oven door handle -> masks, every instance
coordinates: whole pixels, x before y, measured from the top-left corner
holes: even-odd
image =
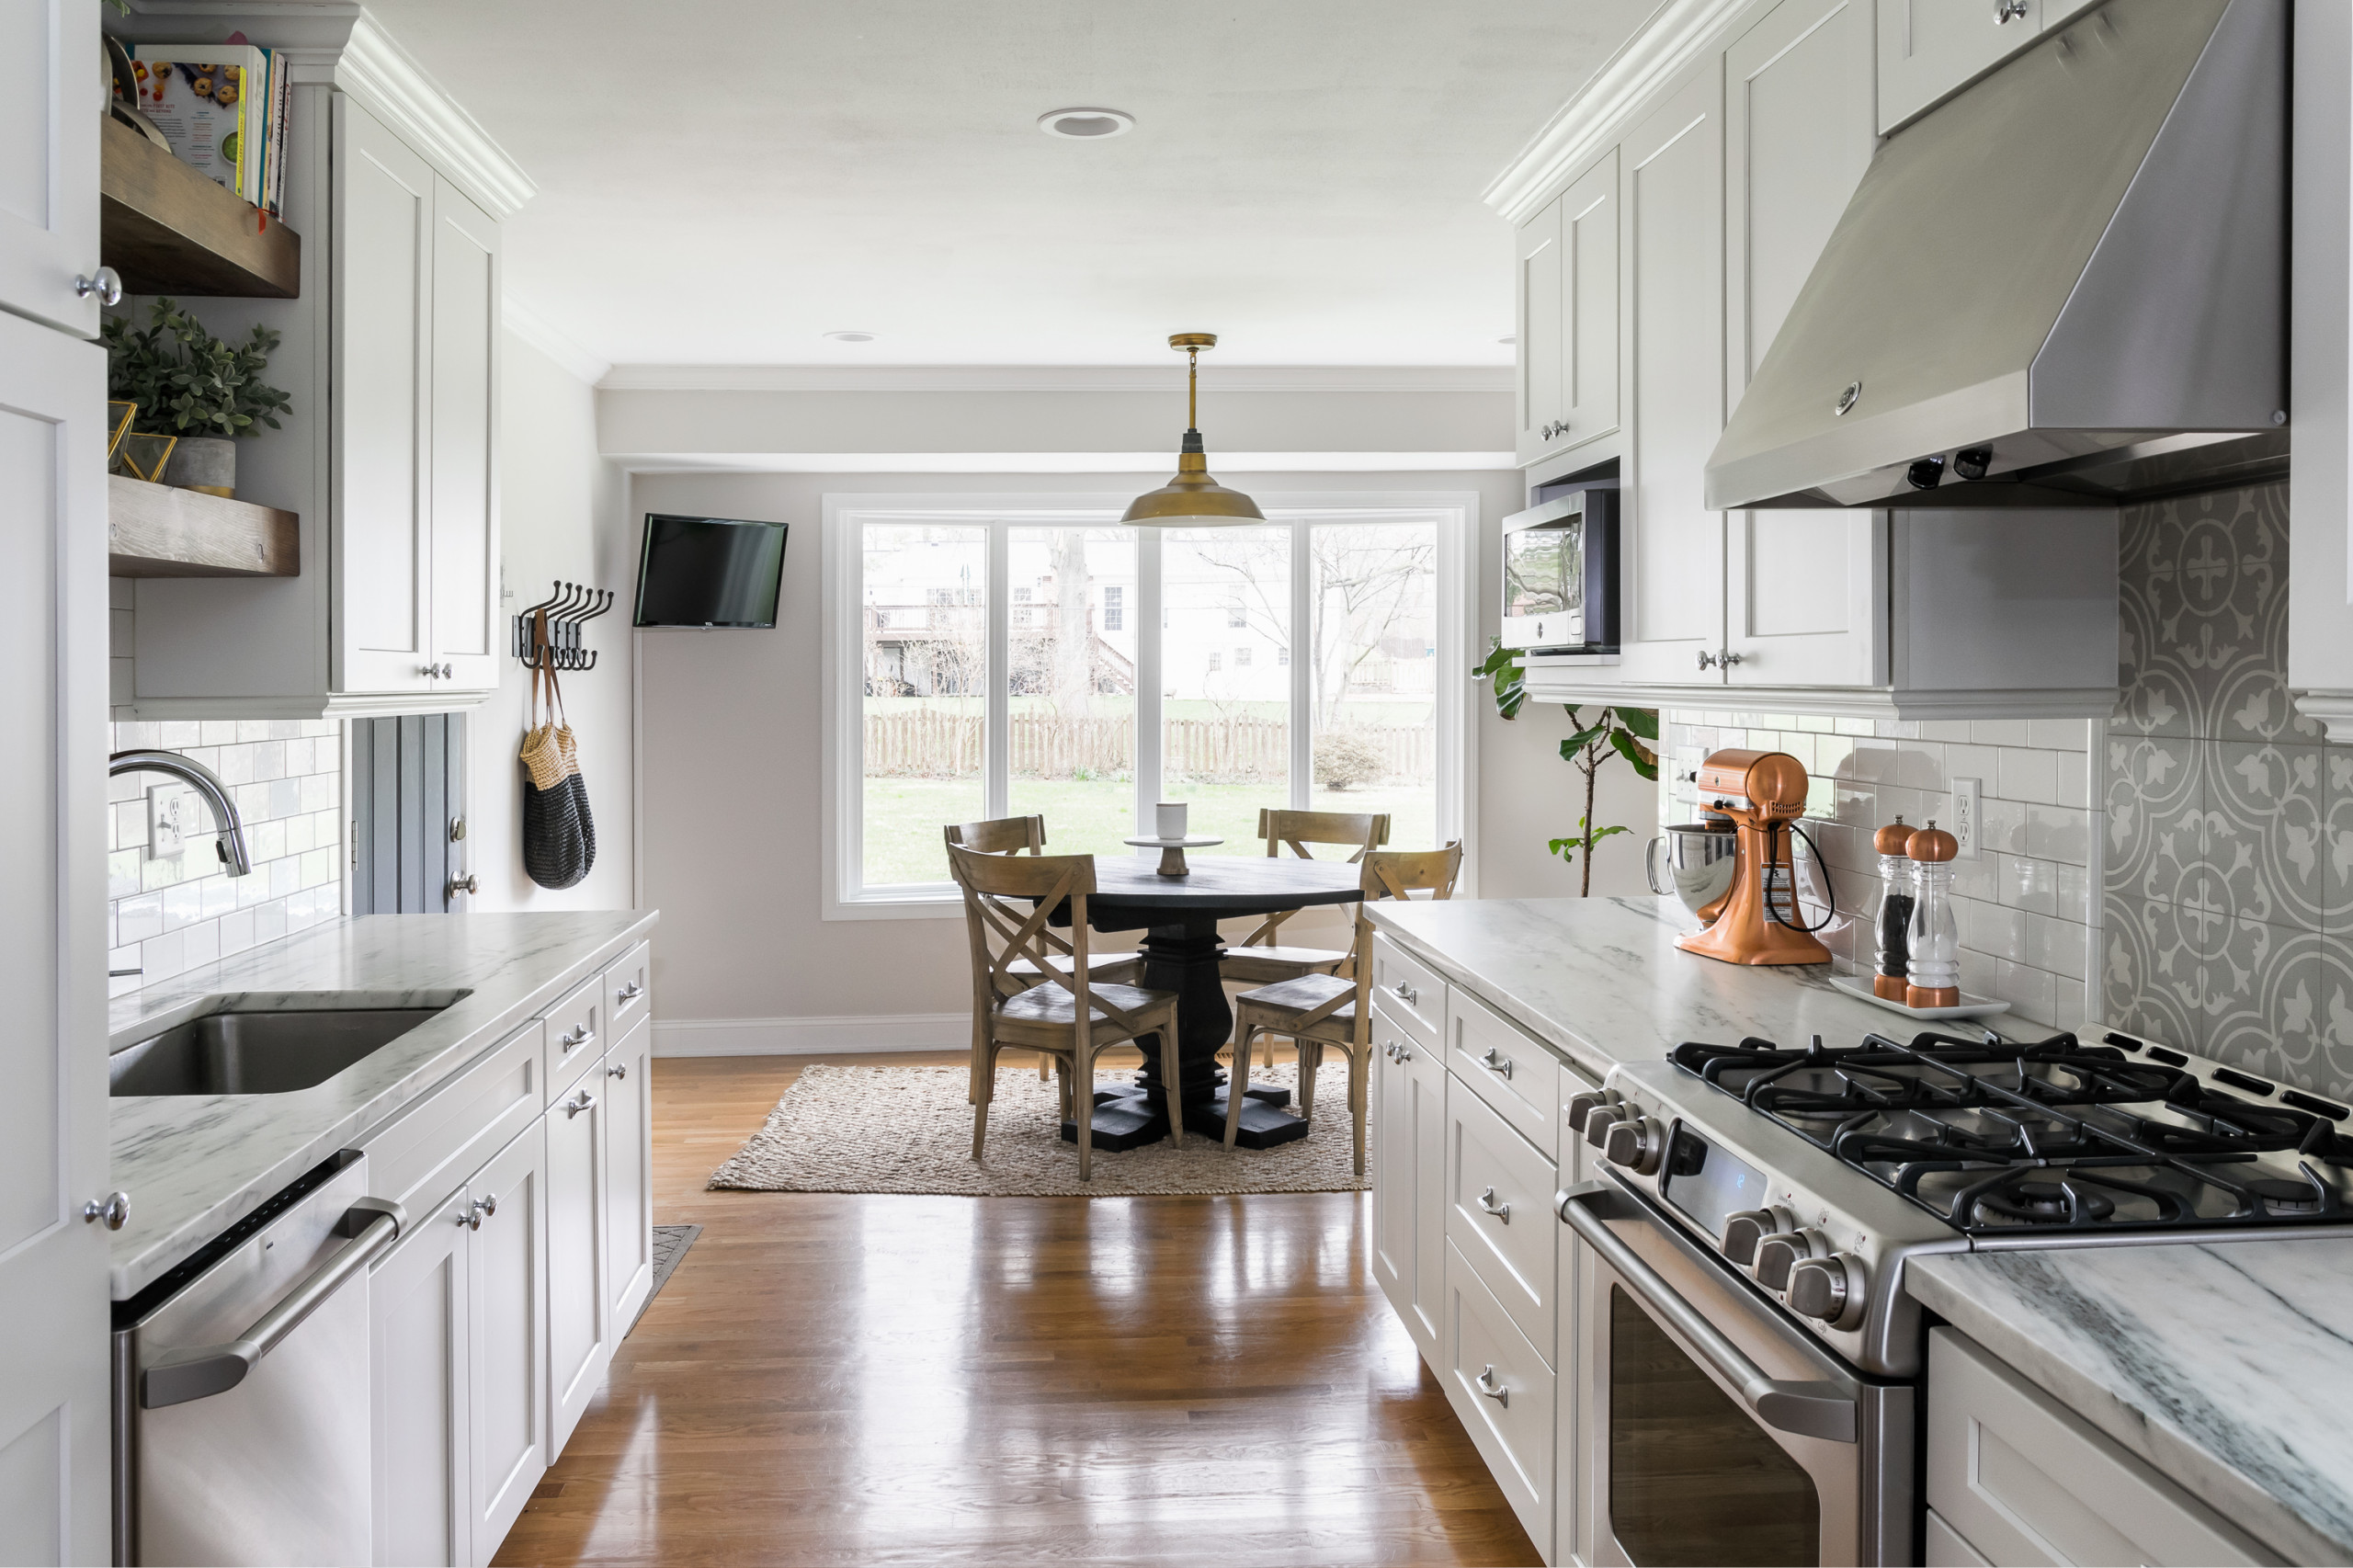
[[[1646,1303],[1687,1339],[1766,1426],[1786,1432],[1850,1444],[1858,1442],[1857,1403],[1830,1382],[1776,1380],[1769,1377],[1684,1299],[1606,1224],[1587,1204],[1621,1196],[1612,1184],[1595,1181],[1578,1184],[1555,1195],[1560,1218],[1632,1287]]]

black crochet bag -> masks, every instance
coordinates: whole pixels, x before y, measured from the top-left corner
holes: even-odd
[[[563,714],[556,674],[552,669],[533,669],[530,723],[518,756],[524,772],[522,851],[525,870],[535,883],[553,890],[578,885],[592,869],[596,854],[596,835],[585,786],[578,766],[574,738]],[[537,647],[547,647],[548,636],[544,611],[536,616],[533,632]],[[541,682],[545,682],[547,720],[540,722]]]

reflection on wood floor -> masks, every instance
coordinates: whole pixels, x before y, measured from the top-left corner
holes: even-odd
[[[664,1059],[654,1063],[655,1221],[708,1227],[615,1359],[609,1381],[498,1553],[499,1563],[1001,1562],[1267,1563],[1534,1562],[1537,1556],[1368,1272],[1369,1199],[1348,1194],[1101,1199],[936,1198],[706,1192],[702,1181],[757,1125],[806,1058]]]

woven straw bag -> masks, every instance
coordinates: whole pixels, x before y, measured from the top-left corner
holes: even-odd
[[[530,721],[518,755],[524,774],[522,851],[525,869],[535,883],[551,889],[570,888],[584,880],[593,866],[596,854],[595,830],[585,783],[579,768],[574,736],[564,715],[556,674],[552,669],[533,669]],[[534,636],[538,646],[547,646],[546,619],[543,611],[535,617]],[[546,718],[541,721],[541,683],[545,683]]]

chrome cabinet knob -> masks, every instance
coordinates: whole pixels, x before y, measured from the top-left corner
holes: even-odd
[[[1474,1381],[1474,1386],[1481,1394],[1495,1400],[1500,1404],[1507,1408],[1509,1389],[1496,1381],[1492,1364],[1483,1365],[1483,1371]]]
[[[1728,1260],[1745,1267],[1756,1260],[1759,1245],[1767,1237],[1796,1229],[1794,1219],[1785,1210],[1768,1208],[1733,1213],[1727,1218],[1722,1241],[1722,1250]]]
[[[82,1217],[85,1223],[102,1222],[108,1231],[119,1231],[127,1221],[131,1201],[128,1193],[119,1190],[109,1193],[104,1199],[93,1199],[85,1202],[82,1210]]]
[[[119,303],[123,296],[123,287],[118,273],[111,267],[100,266],[90,276],[76,276],[74,285],[77,298],[87,299],[96,294],[101,306],[112,307]]]
[[[1564,1108],[1564,1122],[1572,1136],[1583,1136],[1588,1119],[1594,1111],[1608,1103],[1597,1090],[1579,1093],[1572,1096]]]
[[[453,897],[460,893],[477,894],[479,891],[476,875],[470,873],[460,878],[452,878],[448,885],[445,896]]]
[[[1629,1118],[1613,1123],[1606,1135],[1603,1146],[1604,1154],[1612,1164],[1634,1168],[1641,1175],[1654,1174],[1661,1163],[1665,1131],[1663,1125],[1654,1119],[1644,1118]]]
[[[627,1077],[628,1069],[625,1063],[615,1063],[608,1069],[608,1075],[617,1080],[621,1080]]]
[[[1865,1299],[1866,1267],[1859,1256],[1844,1253],[1799,1260],[1791,1267],[1786,1300],[1793,1312],[1843,1329],[1859,1325]]]
[[[1513,1060],[1501,1056],[1497,1049],[1490,1048],[1479,1060],[1479,1064],[1490,1071],[1508,1080],[1512,1077],[1514,1067]]]
[[[1483,1189],[1477,1201],[1482,1210],[1488,1215],[1508,1224],[1512,1206],[1508,1202],[1497,1203],[1495,1188],[1491,1186]]]
[[[2029,14],[2029,0],[1996,0],[1996,25],[2006,25],[2014,20],[2024,19]]]
[[[457,1218],[456,1223],[472,1231],[479,1231],[484,1220],[494,1216],[497,1210],[497,1201],[494,1195],[486,1195],[472,1201],[465,1211]]]
[[[1759,1283],[1769,1290],[1781,1290],[1789,1285],[1795,1264],[1806,1259],[1827,1256],[1831,1250],[1821,1232],[1806,1229],[1767,1235],[1758,1244],[1755,1273]]]
[[[1715,665],[1715,657],[1712,652],[1704,649],[1699,651],[1697,655],[1698,667],[1702,671],[1708,670]]]
[[[497,1208],[497,1200],[494,1194],[491,1194],[475,1200],[473,1206],[485,1219],[494,1217]]]
[[[1745,655],[1728,649],[1720,652],[1719,664],[1727,670],[1732,667],[1745,662]]]

